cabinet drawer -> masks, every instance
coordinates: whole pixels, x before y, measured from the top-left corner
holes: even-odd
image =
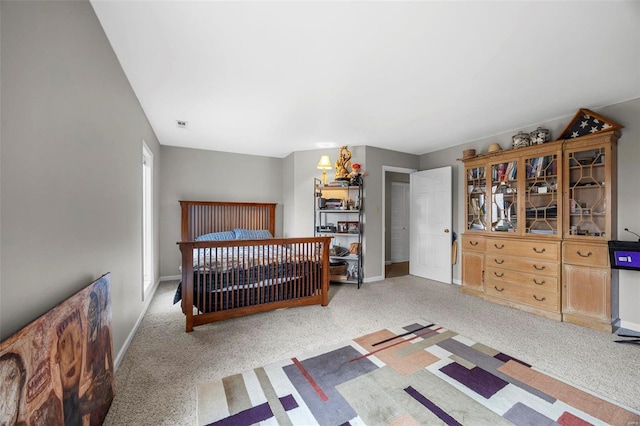
[[[559,294],[510,283],[500,283],[487,281],[485,288],[485,292],[488,296],[507,300],[545,310],[559,312],[560,310],[560,301]]]
[[[486,252],[489,253],[501,254],[535,259],[550,260],[559,260],[560,248],[560,242],[528,241],[505,239],[488,238],[486,242]]]
[[[559,276],[560,271],[559,264],[547,261],[543,261],[536,259],[524,258],[494,254],[487,254],[485,257],[486,267],[494,267],[503,269],[514,270],[540,275]]]
[[[462,235],[462,249],[466,250],[481,251],[485,252],[486,238],[483,236],[470,235],[466,233]]]
[[[563,248],[563,263],[597,267],[603,267],[605,268],[609,266],[609,257],[608,246],[606,245],[587,244],[575,242],[565,242]]]
[[[487,267],[485,273],[486,286],[491,287],[493,283],[503,284],[504,283],[515,284],[548,292],[559,293],[559,286],[557,277],[547,276],[503,269],[490,267]]]

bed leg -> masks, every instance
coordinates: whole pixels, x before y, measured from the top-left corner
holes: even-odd
[[[193,287],[193,244],[189,243],[180,244],[180,249],[182,253],[182,286],[183,310],[186,317],[186,332],[190,332],[193,331],[193,300],[194,296]]]
[[[322,299],[321,306],[327,306],[329,302],[328,294],[329,290],[329,244],[331,239],[332,238],[328,237],[323,244],[323,253],[322,257],[323,261],[322,272]]]

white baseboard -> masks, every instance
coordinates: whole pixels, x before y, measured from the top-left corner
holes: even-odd
[[[622,328],[640,333],[640,324],[637,324],[632,322],[620,320],[619,323],[619,327]]]
[[[452,280],[453,284],[459,285],[460,286],[461,284],[461,280],[459,279],[454,279]]]
[[[382,276],[377,276],[375,277],[364,278],[363,280],[363,283],[366,283],[380,281],[384,280],[384,277]]]
[[[117,370],[128,348],[140,325],[146,313],[161,280],[160,278],[146,294],[144,303],[143,308],[135,324],[124,343],[122,347],[118,353],[115,358],[115,364],[114,368]]]
[[[159,281],[163,282],[164,281],[168,281],[181,280],[182,276],[180,275],[173,275],[169,276],[161,276],[159,280]]]

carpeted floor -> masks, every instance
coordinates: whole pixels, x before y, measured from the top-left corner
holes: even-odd
[[[184,333],[184,319],[179,307],[172,304],[175,281],[161,284],[138,331],[116,374],[116,396],[104,425],[156,424],[175,425],[196,425],[196,385],[204,383],[348,340],[355,336],[364,335],[393,324],[401,324],[416,318],[424,318],[519,359],[544,371],[636,409],[640,409],[640,346],[615,344],[616,336],[571,324],[557,322],[491,303],[460,293],[458,286],[441,284],[410,276],[406,276],[373,283],[366,283],[359,290],[353,285],[332,285],[329,307],[318,306],[294,308],[229,320],[196,328],[192,333]]]

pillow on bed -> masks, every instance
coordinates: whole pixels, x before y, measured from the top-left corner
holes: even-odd
[[[201,235],[196,238],[195,241],[213,241],[232,240],[236,239],[234,231],[223,231],[221,232],[217,232],[206,234]]]
[[[269,239],[273,237],[269,230],[252,230],[237,228],[233,230],[236,239]]]

